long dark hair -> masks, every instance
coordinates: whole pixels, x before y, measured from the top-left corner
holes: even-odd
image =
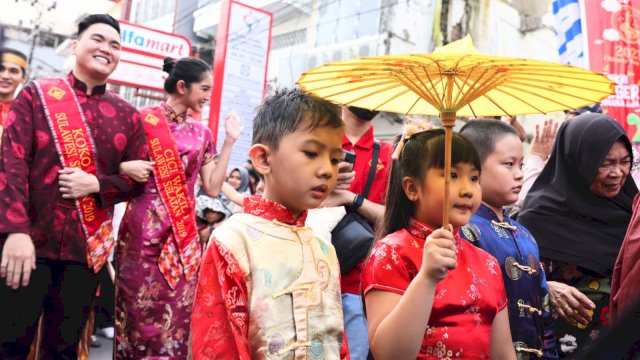
[[[435,129],[415,134],[407,139],[398,159],[393,161],[391,172],[388,183],[386,207],[382,223],[378,228],[376,239],[380,238],[406,227],[410,218],[415,213],[415,204],[407,197],[402,185],[402,179],[408,176],[422,182],[428,170],[432,168],[444,169],[444,129]],[[452,165],[460,163],[472,163],[480,172],[481,164],[477,151],[471,142],[461,134],[454,133],[452,140]]]

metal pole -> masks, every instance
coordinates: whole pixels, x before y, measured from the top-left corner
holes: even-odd
[[[37,22],[32,29],[30,36],[31,37],[31,41],[28,58],[28,68],[31,68],[32,60],[34,56],[35,47],[37,42],[37,39],[39,35],[39,22],[41,18],[41,13],[39,14]]]

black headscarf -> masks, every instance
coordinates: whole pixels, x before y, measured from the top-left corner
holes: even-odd
[[[608,199],[595,195],[589,189],[600,165],[613,145],[619,140],[623,141],[632,157],[631,144],[622,127],[614,119],[602,114],[591,113],[578,116],[562,124],[558,131],[551,156],[540,175],[533,185],[526,198],[518,220],[531,231],[539,245],[541,256],[587,268],[598,273],[607,275],[611,274],[632,213],[632,201],[638,190],[630,173],[617,197]]]

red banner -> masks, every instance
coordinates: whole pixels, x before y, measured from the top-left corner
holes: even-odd
[[[583,32],[587,34],[587,57],[590,69],[606,74],[610,79],[617,83],[615,94],[602,101],[603,108],[606,113],[620,122],[633,142],[640,142],[640,94],[639,90],[640,70],[640,0],[583,0],[584,15],[582,24]]]

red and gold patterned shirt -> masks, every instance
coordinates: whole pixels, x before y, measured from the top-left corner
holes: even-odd
[[[497,313],[506,307],[507,301],[500,266],[494,257],[461,239],[457,230],[454,235],[457,251],[457,268],[448,272],[447,277],[438,283],[428,326],[417,359],[490,359],[490,339],[492,323]],[[410,283],[415,278],[422,263],[424,242],[434,229],[412,217],[407,228],[388,235],[375,244],[370,257],[363,270],[362,287],[365,295],[372,290],[386,291],[403,295]]]
[[[310,228],[305,227],[306,212],[296,219],[284,206],[255,196],[244,199],[244,213],[235,214],[214,230],[202,263],[192,313],[191,337],[193,358],[197,360],[220,359],[348,359],[348,350],[343,332],[343,320],[339,281],[339,268],[335,251],[331,245],[315,236]]]
[[[30,234],[35,245],[37,257],[44,258],[75,261],[86,263],[87,255],[86,238],[82,229],[74,201],[63,199],[58,186],[58,172],[62,167],[44,111],[42,103],[34,83],[29,83],[20,92],[4,121],[5,126],[2,141],[0,168],[0,234],[19,233]],[[120,162],[144,158],[146,144],[139,114],[134,107],[114,93],[105,91],[106,85],[95,87],[91,95],[87,95],[87,86],[71,74],[68,77],[83,110],[97,150],[98,179],[100,184],[100,192],[94,195],[100,206],[107,207],[130,197],[135,184],[127,177],[118,175]],[[5,241],[0,240],[0,249]]]

